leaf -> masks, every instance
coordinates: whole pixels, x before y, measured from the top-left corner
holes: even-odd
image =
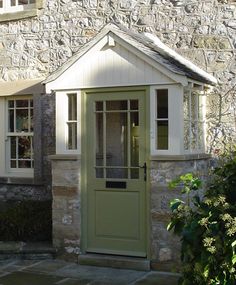
[[[207,264],[204,269],[204,270],[203,274],[205,278],[208,278],[209,274],[209,265]]]
[[[232,263],[233,265],[236,264],[236,255],[234,254],[232,258]]]
[[[171,221],[169,224],[168,222],[167,229],[169,232],[175,225],[176,224]]]
[[[181,200],[177,198],[170,201],[170,207],[172,211],[173,211],[179,207],[179,205],[183,204],[185,203]]]

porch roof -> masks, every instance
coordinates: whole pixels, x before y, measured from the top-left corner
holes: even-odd
[[[0,82],[0,97],[3,96],[23,95],[27,95],[37,93],[43,93],[44,91],[44,89],[41,83],[45,79],[43,78],[38,78],[40,79],[24,80],[20,80],[5,82]]]
[[[55,80],[62,74],[80,58],[90,49],[101,39],[106,35],[110,35],[116,39],[124,42],[130,46],[140,51],[145,55],[155,62],[177,75],[186,77],[191,80],[197,81],[204,84],[215,85],[218,83],[216,78],[197,66],[189,60],[186,59],[160,41],[160,39],[152,34],[146,33],[145,34],[139,33],[129,30],[120,24],[114,23],[109,23],[91,40],[86,44],[64,64],[57,70],[50,75],[48,77],[43,83],[46,84]]]

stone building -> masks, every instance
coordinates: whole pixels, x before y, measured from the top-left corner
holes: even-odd
[[[159,269],[171,269],[179,259],[179,243],[166,229],[169,200],[179,194],[166,189],[168,182],[181,173],[196,172],[204,177],[209,166],[209,151],[230,146],[234,140],[235,114],[234,92],[236,67],[235,62],[236,30],[236,2],[215,0],[201,1],[143,0],[44,0],[14,1],[2,0],[0,4],[0,134],[0,197],[3,202],[12,199],[52,200],[53,232],[53,243],[60,256],[81,260],[90,253],[97,253],[137,257],[142,257],[145,262]]]

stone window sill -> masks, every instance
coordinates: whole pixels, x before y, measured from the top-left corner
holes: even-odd
[[[58,154],[54,155],[50,155],[49,158],[51,160],[79,160],[81,159],[81,155],[75,154]]]
[[[4,22],[9,21],[18,20],[26,18],[33,17],[37,16],[37,9],[30,9],[32,10],[18,11],[20,12],[6,13],[0,14],[0,22]]]
[[[210,159],[212,155],[203,153],[201,154],[196,154],[178,155],[155,155],[151,156],[150,160],[155,161],[155,160],[160,161],[182,161],[193,160]]]
[[[0,177],[0,184],[10,184],[15,185],[13,184],[20,185],[41,185],[41,183],[37,183],[33,180],[35,179],[30,177],[25,178],[27,177]]]

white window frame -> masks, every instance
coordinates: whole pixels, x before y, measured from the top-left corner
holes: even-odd
[[[5,97],[0,97],[0,121],[4,123],[0,123],[0,157],[1,161],[0,162],[0,177],[15,177],[32,178],[34,173],[34,168],[10,168],[10,152],[8,125],[8,101],[10,100],[14,100],[21,99],[19,100],[29,99],[33,99],[33,96],[9,96]],[[34,136],[34,132],[31,132],[32,137]],[[25,135],[25,133],[22,133],[22,135]]]
[[[18,5],[18,0],[16,0],[16,4],[15,6],[11,6],[10,4],[11,0],[3,0],[3,6],[4,7],[0,8],[0,14],[7,13],[18,12],[32,9],[36,8],[37,0],[34,2],[36,3],[22,5]]]
[[[56,154],[81,154],[81,91],[79,90],[74,91],[70,90],[66,91],[60,91],[56,92]],[[77,149],[68,149],[67,144],[68,146],[68,95],[70,94],[76,94],[77,96]]]
[[[183,111],[182,113],[183,108],[183,104],[182,100],[183,96],[183,88],[181,84],[172,84],[168,85],[154,85],[150,87],[150,137],[151,151],[151,155],[164,156],[175,155],[179,155],[183,154]],[[156,99],[157,90],[161,89],[167,89],[168,91],[168,149],[165,150],[157,149],[156,144],[157,140],[156,125],[156,108],[157,104]]]

